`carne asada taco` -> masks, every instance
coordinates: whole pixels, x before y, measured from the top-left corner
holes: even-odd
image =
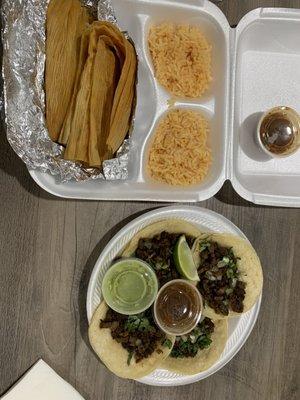
[[[152,313],[150,309],[136,316],[127,316],[116,312],[109,308],[105,302],[102,302],[93,315],[89,330],[89,338],[91,346],[107,368],[120,377],[124,378],[133,379],[140,378],[150,373],[157,368],[164,359],[169,355],[174,343],[175,337],[166,335],[156,326],[153,320]]]
[[[186,375],[191,375],[199,373],[208,369],[219,359],[225,347],[228,335],[227,320],[223,319],[213,321],[206,317],[198,325],[193,331],[186,335],[176,337],[174,345],[170,354],[161,364],[161,367],[170,371]]]
[[[263,283],[263,276],[260,261],[255,251],[249,242],[241,238],[228,234],[221,234],[203,233],[194,242],[192,251],[200,280],[198,287],[203,298],[205,306],[203,314],[212,319],[223,318],[238,315],[247,311],[254,305],[261,292]]]
[[[179,238],[184,234],[189,247],[192,248],[193,243],[198,236],[201,235],[201,231],[191,223],[184,220],[174,219],[168,219],[151,224],[137,233],[122,253],[122,257],[129,257],[134,256],[150,264],[155,271],[160,285],[161,286],[173,279],[177,279],[181,277],[176,267],[174,259],[174,250]]]

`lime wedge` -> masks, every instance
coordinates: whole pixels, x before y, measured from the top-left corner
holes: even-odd
[[[187,244],[186,239],[183,234],[178,240],[175,246],[173,255],[175,264],[178,271],[183,277],[191,281],[199,281],[199,278],[191,250]]]

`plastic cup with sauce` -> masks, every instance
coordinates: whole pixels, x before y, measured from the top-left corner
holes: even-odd
[[[153,303],[157,295],[158,289],[158,283],[156,275],[153,269],[145,262],[137,258],[124,258],[117,261],[109,268],[104,277],[102,283],[102,293],[105,301],[113,310],[121,314],[130,315],[141,313],[150,307]]]
[[[257,128],[257,138],[260,148],[269,156],[275,158],[280,158],[289,156],[295,153],[300,147],[300,116],[294,109],[284,106],[276,107],[269,110],[262,115]]]
[[[181,279],[177,279],[169,282],[162,286],[158,293],[157,297],[154,304],[154,317],[157,324],[161,330],[168,334],[178,336],[186,334],[192,331],[196,327],[200,320],[203,307],[202,296],[196,287],[189,281]]]

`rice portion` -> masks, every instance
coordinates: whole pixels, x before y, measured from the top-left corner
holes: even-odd
[[[211,54],[212,48],[203,34],[198,27],[192,25],[184,24],[163,23],[161,24],[152,26],[149,33],[148,41],[150,52],[153,62],[155,72],[155,76],[161,85],[167,89],[173,95],[179,97],[185,97],[196,98],[201,96],[208,88],[212,79]]]
[[[169,112],[159,123],[155,133],[153,142],[150,149],[147,168],[150,175],[154,180],[172,185],[176,185],[187,186],[201,182],[207,175],[212,160],[211,151],[207,144],[207,139],[209,131],[208,121],[199,113],[188,109],[176,109]]]

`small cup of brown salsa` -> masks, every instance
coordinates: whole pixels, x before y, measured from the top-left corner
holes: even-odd
[[[260,119],[257,130],[257,135],[258,143],[263,151],[269,156],[275,158],[287,157],[295,153],[300,147],[300,116],[294,109],[284,106],[279,106],[265,112]]]
[[[157,325],[167,334],[180,336],[186,334],[194,329],[200,320],[202,311],[202,298],[200,293],[196,287],[191,283],[182,279],[175,279],[162,286],[158,293],[154,306],[154,315]]]

